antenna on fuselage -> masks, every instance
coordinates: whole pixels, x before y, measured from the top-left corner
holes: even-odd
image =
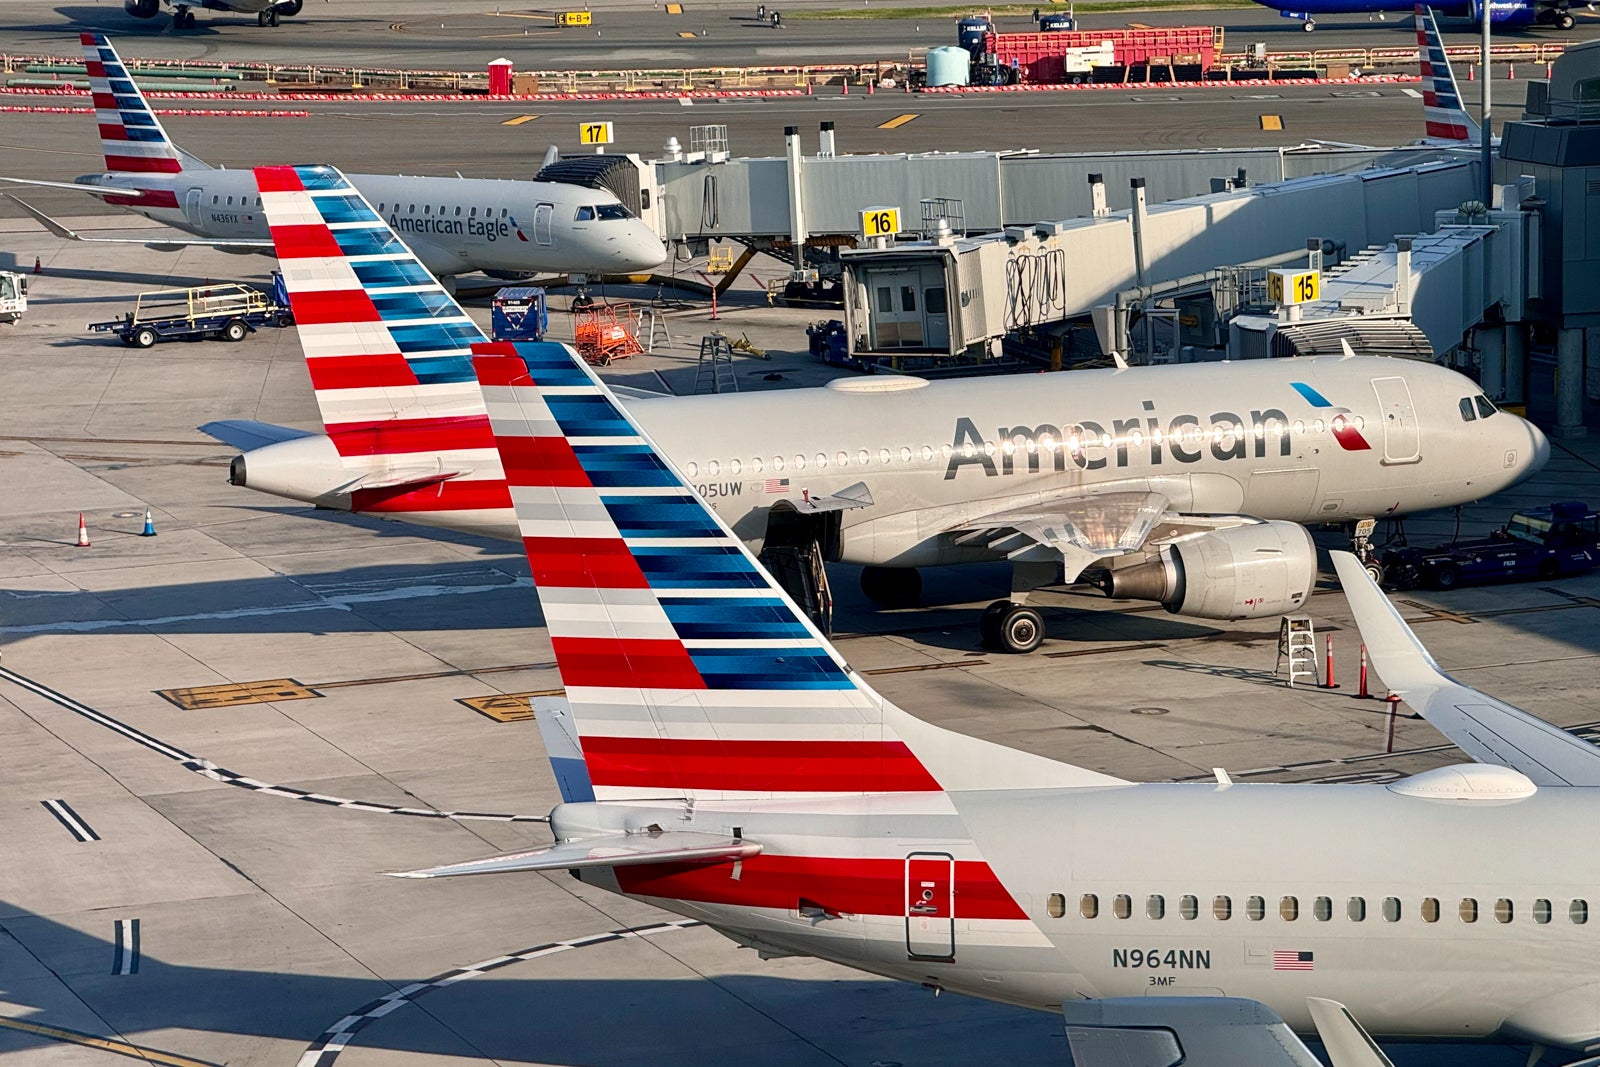
[[[559,147],[555,144],[551,144],[547,150],[543,162],[543,166],[548,167],[560,161],[561,156]]]

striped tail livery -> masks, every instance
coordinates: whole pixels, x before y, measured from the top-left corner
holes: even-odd
[[[1430,140],[1464,145],[1477,144],[1481,134],[1478,126],[1462,106],[1458,87],[1446,54],[1432,7],[1417,3],[1414,10],[1423,93],[1426,137]]]
[[[170,176],[188,169],[211,169],[203,163],[183,152],[171,141],[117,53],[103,34],[81,33],[81,38],[107,173],[114,175],[138,175],[150,185],[135,197],[106,197],[107,202],[123,206],[179,208],[176,189]]]

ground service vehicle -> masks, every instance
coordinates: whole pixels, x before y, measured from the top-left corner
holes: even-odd
[[[27,307],[27,280],[25,275],[8,271],[0,271],[0,322],[15,323],[21,318]]]
[[[1482,540],[1459,542],[1435,548],[1405,548],[1387,552],[1382,559],[1388,582],[1399,590],[1421,585],[1445,590],[1464,584],[1533,578],[1545,580],[1586,572],[1600,565],[1600,517],[1583,502],[1563,502],[1514,514],[1506,526]]]
[[[274,271],[273,292],[270,296],[248,286],[231,284],[149,292],[138,295],[134,310],[117,319],[87,324],[90,331],[115,333],[125,344],[146,349],[163,340],[214,338],[237,342],[263,326],[288,326],[292,319],[281,276]]]

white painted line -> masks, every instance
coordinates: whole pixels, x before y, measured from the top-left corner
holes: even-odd
[[[136,918],[125,920],[114,920],[114,952],[111,974],[116,975],[130,975],[138,973],[140,936],[139,927],[140,920]]]
[[[1404,87],[1400,90],[1406,95],[1413,98],[1422,98],[1424,94],[1417,90],[1408,87]]]
[[[101,840],[99,836],[63,799],[44,800],[40,803],[80,842],[89,842]]]

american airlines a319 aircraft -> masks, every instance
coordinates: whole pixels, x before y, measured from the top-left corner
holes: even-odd
[[[1600,970],[1591,944],[1600,862],[1580,846],[1600,816],[1600,753],[1583,741],[1444,676],[1354,558],[1337,552],[1334,562],[1381,676],[1482,763],[1436,769],[1385,785],[1232,784],[1139,784],[954,733],[916,719],[875,693],[774,581],[681,469],[568,346],[477,342],[471,349],[504,477],[485,490],[514,512],[567,696],[541,705],[538,718],[563,800],[551,813],[553,846],[410,872],[413,878],[566,869],[585,882],[695,918],[767,956],[810,955],[891,977],[1053,1012],[1084,999],[1155,994],[1144,1006],[1119,1006],[1160,1027],[1166,998],[1223,995],[1259,1000],[1300,1031],[1312,1027],[1308,995],[1340,1000],[1375,1034],[1412,1037],[1509,1037],[1577,1050],[1600,1043]],[[268,218],[300,236],[283,248],[285,274],[320,277],[326,306],[372,304],[353,263],[339,252],[338,233],[384,237],[382,220],[329,168],[263,168],[258,173]]]
[[[1302,523],[1341,523],[1463,503],[1497,492],[1545,463],[1549,444],[1534,426],[1494,407],[1470,379],[1432,364],[1383,357],[1285,359],[938,382],[888,375],[837,380],[826,388],[635,400],[632,411],[702,496],[808,610],[828,601],[822,560],[864,564],[863,587],[876,601],[909,604],[921,590],[917,567],[1009,560],[1013,593],[984,613],[984,641],[1020,653],[1035,649],[1044,636],[1043,619],[1025,600],[1030,589],[1088,576],[1113,596],[1156,601],[1183,615],[1220,619],[1273,616],[1302,606],[1315,578],[1315,549]],[[302,267],[293,238],[278,250],[326,433],[321,435],[253,422],[215,422],[201,428],[245,451],[231,466],[232,483],[324,506],[515,540],[516,523],[504,500],[504,478],[466,352],[483,334],[445,294],[429,286],[400,241],[384,228],[335,225],[341,248],[363,253],[354,269],[372,296],[367,304],[330,299],[327,279]]]
[[[358,174],[351,178],[435,276],[445,277],[477,271],[510,276],[537,272],[617,274],[648,270],[665,260],[664,243],[609,191],[555,182]],[[73,184],[1,178],[18,184],[78,190],[202,238],[198,241],[84,238],[23,202],[22,206],[53,233],[68,239],[141,244],[165,250],[194,243],[236,252],[271,252],[272,246],[251,171],[213,168],[179,148],[169,138],[107,39],[100,34],[81,34],[106,165],[104,174],[81,176]]]

